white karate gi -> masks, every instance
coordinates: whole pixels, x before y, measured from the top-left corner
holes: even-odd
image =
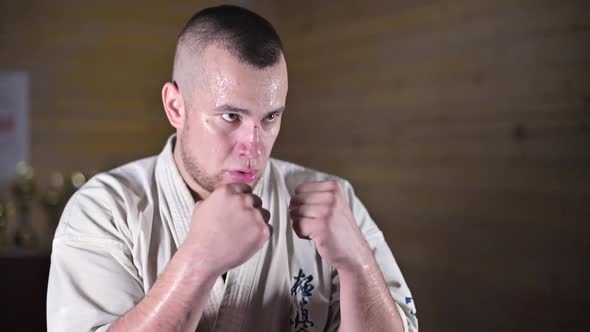
[[[135,306],[151,288],[188,234],[194,201],[175,164],[172,153],[175,139],[172,135],[160,155],[133,162],[94,177],[70,198],[54,237],[47,298],[47,315],[48,331],[63,332],[106,331],[112,322]],[[406,331],[418,331],[412,295],[382,234],[354,193],[350,184],[342,179],[271,158],[254,190],[271,214],[272,238],[262,249],[242,265],[229,271],[225,283],[221,277],[215,283],[197,330],[230,332],[235,331],[337,331],[339,324],[339,289],[337,273],[317,253],[313,242],[298,238],[292,229],[288,206],[295,187],[306,181],[337,180],[345,188],[353,214],[369,244],[400,311]]]

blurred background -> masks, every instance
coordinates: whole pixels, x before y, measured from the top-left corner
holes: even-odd
[[[287,110],[273,156],[348,178],[387,238],[416,300],[421,331],[590,331],[590,323],[585,316],[590,309],[589,281],[590,219],[590,1],[565,0],[281,1],[232,1],[266,16],[276,27],[286,47],[290,83]],[[71,192],[90,175],[159,152],[172,132],[161,106],[160,88],[170,77],[176,34],[196,10],[220,1],[14,1],[0,0],[0,82],[0,138],[4,175],[0,183],[3,211],[0,215],[0,299],[4,326],[21,331],[45,330],[45,297],[51,238],[61,202],[54,198]],[[28,161],[32,168],[22,163],[16,173],[16,159]]]

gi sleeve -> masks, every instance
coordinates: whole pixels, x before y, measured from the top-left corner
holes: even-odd
[[[103,191],[89,183],[88,187],[77,192],[68,203],[61,218],[53,243],[47,297],[47,317],[48,331],[65,332],[106,331],[112,322],[135,306],[144,295],[142,284],[129,249],[129,244],[125,242],[126,234],[124,225],[115,221],[113,211],[107,199],[105,203]]]
[[[352,186],[348,182],[344,182],[343,187],[347,193],[350,207],[356,220],[372,251],[376,261],[381,271],[394,300],[401,317],[405,332],[418,332],[418,323],[416,315],[416,308],[410,290],[392,253],[386,242],[383,234],[370,216],[366,208],[354,193]],[[336,271],[333,271],[332,286],[332,292],[328,317],[328,321],[325,331],[329,332],[333,332],[338,330],[340,323],[340,304],[339,279]]]

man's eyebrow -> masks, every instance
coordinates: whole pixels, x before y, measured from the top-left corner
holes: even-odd
[[[250,110],[241,108],[234,106],[226,104],[225,104],[215,108],[215,112],[222,113],[235,113],[248,115],[252,112]],[[276,113],[281,113],[285,111],[285,107],[284,106],[274,110],[266,113],[265,116],[267,116]]]
[[[230,105],[226,104],[225,104],[215,108],[215,112],[222,113],[233,113],[246,114],[246,115],[250,114],[250,110],[244,109]]]

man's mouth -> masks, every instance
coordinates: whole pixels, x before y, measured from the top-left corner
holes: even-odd
[[[257,170],[234,170],[229,172],[233,180],[236,182],[251,183],[255,179],[258,172]]]

